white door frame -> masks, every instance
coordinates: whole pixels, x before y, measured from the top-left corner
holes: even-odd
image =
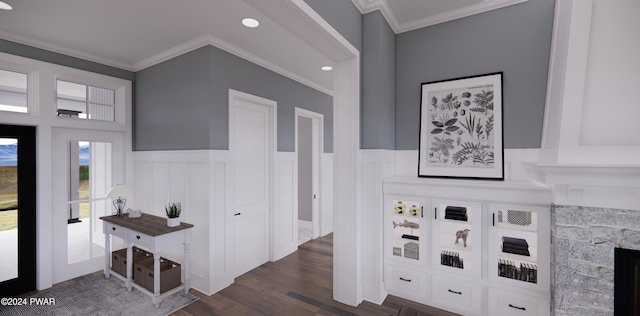
[[[269,112],[270,127],[269,136],[270,141],[269,156],[270,161],[269,164],[269,209],[267,213],[268,218],[269,254],[269,260],[274,261],[274,241],[273,232],[274,222],[273,224],[275,178],[277,143],[277,102],[233,89],[229,89],[229,146],[229,150],[231,157],[231,162],[230,171],[231,169],[230,182],[228,188],[232,191],[230,196],[235,196],[235,148],[233,148],[235,137],[235,128],[234,124],[235,114],[235,106],[242,100],[267,107]],[[230,203],[231,207],[227,212],[228,219],[226,223],[233,223],[234,211],[236,206],[233,198]],[[235,261],[235,237],[230,243],[230,248],[233,252],[233,257]],[[231,232],[231,236],[235,236],[235,232]]]
[[[295,146],[296,160],[297,162],[298,146],[298,130],[299,118],[302,117],[310,118],[312,121],[312,139],[313,153],[312,162],[313,194],[316,196],[312,203],[313,238],[316,238],[320,236],[322,220],[321,211],[323,202],[322,181],[323,160],[322,158],[324,150],[324,118],[323,114],[296,107],[295,110]]]

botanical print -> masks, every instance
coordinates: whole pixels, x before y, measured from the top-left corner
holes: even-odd
[[[429,152],[426,162],[427,167],[438,167],[443,166],[459,168],[493,168],[495,155],[494,138],[494,84],[484,85],[427,92],[428,116],[429,122],[421,122],[428,126],[426,135]]]

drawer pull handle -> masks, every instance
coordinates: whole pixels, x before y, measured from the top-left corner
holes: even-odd
[[[448,292],[453,293],[458,295],[462,295],[462,292],[456,291],[454,291],[450,289],[448,289]]]
[[[141,237],[138,235],[136,235],[136,238],[139,240]]]
[[[239,212],[237,213],[235,213],[234,216],[238,216],[242,214]]]
[[[526,308],[525,307],[521,307],[510,304],[508,304],[509,307],[520,310],[525,311],[526,311]]]
[[[112,230],[115,231],[116,231],[116,227],[112,227]]]
[[[399,279],[406,282],[410,282],[413,280],[409,279],[406,279],[402,277],[399,278]]]

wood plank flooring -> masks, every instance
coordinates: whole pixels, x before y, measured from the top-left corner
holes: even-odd
[[[382,305],[364,302],[356,308],[332,300],[333,278],[332,273],[333,236],[329,235],[308,242],[300,246],[298,251],[276,262],[269,262],[237,278],[235,283],[210,297],[192,289],[191,294],[198,296],[200,300],[172,314],[179,316],[214,315],[368,315],[396,315],[402,306],[410,306],[417,310],[421,316],[449,316],[454,314],[389,295]]]

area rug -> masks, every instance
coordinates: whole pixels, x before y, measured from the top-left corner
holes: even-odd
[[[151,297],[134,288],[129,292],[125,289],[123,281],[113,276],[107,279],[102,275],[93,274],[73,281],[66,285],[39,292],[29,298],[38,298],[47,299],[55,305],[39,305],[35,304],[19,306],[7,306],[3,303],[0,307],[0,315],[57,315],[74,315],[93,315],[97,316],[108,315],[167,315],[180,309],[198,300],[196,296],[190,294],[184,295],[182,291],[164,298],[160,306],[156,309],[152,302]]]

